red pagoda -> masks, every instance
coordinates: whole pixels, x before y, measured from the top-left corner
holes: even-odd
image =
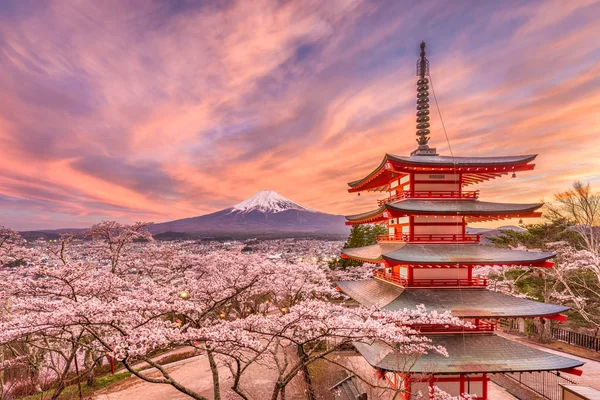
[[[393,386],[403,390],[404,399],[414,398],[417,392],[428,393],[429,387],[436,386],[454,395],[469,393],[487,400],[489,373],[561,371],[579,374],[580,361],[544,352],[495,335],[498,319],[531,318],[564,320],[567,307],[537,302],[488,290],[487,280],[473,276],[473,269],[479,266],[552,268],[553,253],[508,250],[482,245],[479,235],[466,233],[467,223],[517,218],[539,217],[541,204],[498,203],[479,201],[479,190],[464,190],[468,186],[499,177],[533,169],[536,155],[489,157],[459,157],[438,155],[435,148],[429,147],[430,124],[428,62],[425,56],[425,43],[421,43],[420,58],[417,63],[417,149],[408,156],[386,155],[375,170],[362,179],[349,183],[349,192],[374,191],[387,193],[375,210],[347,217],[347,224],[384,224],[388,229],[388,234],[378,237],[378,244],[360,248],[345,248],[342,257],[382,265],[371,280],[338,282],[339,289],[361,304],[389,310],[412,309],[422,304],[430,311],[446,311],[471,322],[471,327],[420,326],[420,330],[431,338],[434,344],[445,346],[450,357],[428,353],[407,364],[406,358],[384,343],[356,344],[357,351]]]

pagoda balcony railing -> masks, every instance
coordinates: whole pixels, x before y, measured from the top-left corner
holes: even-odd
[[[405,234],[396,234],[394,235],[378,235],[377,240],[380,242],[407,242],[411,243],[415,242],[438,243],[446,243],[450,242],[459,243],[478,243],[480,240],[480,234]]]
[[[397,275],[391,274],[392,273],[386,274],[384,270],[376,270],[378,271],[374,271],[374,276],[375,278],[387,281],[403,287],[407,286],[407,280],[402,278]]]
[[[457,326],[453,325],[447,326],[433,325],[431,324],[418,326],[417,329],[422,333],[435,333],[458,332],[488,332],[497,330],[497,326],[495,323],[484,321],[479,321],[469,326]]]
[[[405,199],[422,198],[430,198],[453,199],[477,199],[479,196],[479,189],[474,191],[402,191],[385,199],[379,200],[378,199],[378,203],[381,207],[384,203],[390,203],[396,201]]]
[[[461,279],[416,279],[408,280],[397,275],[398,274],[387,273],[383,270],[374,271],[374,277],[378,279],[390,282],[403,287],[486,287],[488,283],[488,280],[483,278]]]
[[[483,278],[473,278],[471,279],[414,279],[408,282],[408,286],[413,287],[486,287],[488,283],[488,280]]]

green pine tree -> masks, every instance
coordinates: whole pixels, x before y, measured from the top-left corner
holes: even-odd
[[[355,248],[369,246],[377,243],[377,236],[387,234],[387,227],[384,225],[368,225],[353,225],[348,238],[343,247],[344,248]],[[340,269],[345,270],[349,267],[361,266],[363,263],[359,261],[339,257],[329,262],[330,269]]]

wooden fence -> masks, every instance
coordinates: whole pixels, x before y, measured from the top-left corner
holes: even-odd
[[[593,350],[594,351],[600,351],[600,338],[593,336],[571,331],[558,328],[552,328],[552,337],[556,340]]]
[[[551,335],[554,340],[561,341],[573,345],[578,346],[595,351],[600,351],[600,337],[576,332],[556,327],[551,329]],[[501,329],[509,330],[519,329],[518,322],[516,319],[500,319],[498,324]],[[529,328],[533,334],[537,334],[537,329],[535,325],[531,325]]]

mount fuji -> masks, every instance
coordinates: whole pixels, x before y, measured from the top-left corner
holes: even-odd
[[[220,237],[246,237],[253,236],[270,237],[293,236],[346,236],[349,232],[349,228],[344,224],[345,218],[340,215],[335,215],[319,212],[294,202],[273,191],[264,190],[257,193],[251,197],[229,208],[206,215],[150,225],[150,232],[159,238],[183,237],[187,236]]]

